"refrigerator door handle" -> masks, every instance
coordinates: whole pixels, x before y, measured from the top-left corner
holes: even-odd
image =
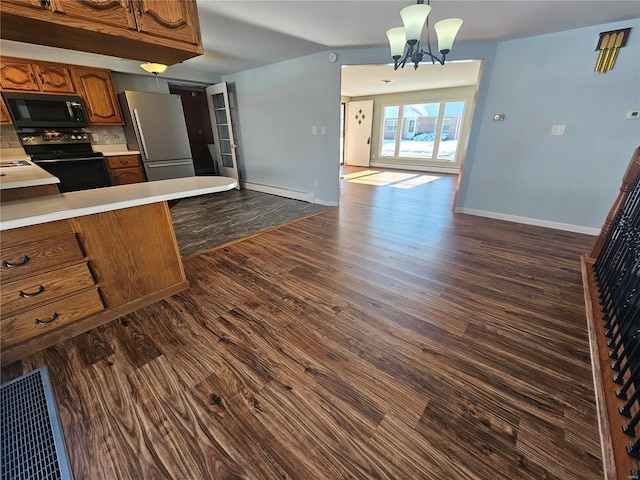
[[[171,162],[148,162],[145,164],[147,168],[159,168],[171,166],[176,166],[187,165],[193,162],[190,160],[183,160],[185,161]]]
[[[144,155],[147,160],[149,158],[143,132],[141,126],[137,109],[134,108],[133,111],[134,116],[139,134],[144,154]]]

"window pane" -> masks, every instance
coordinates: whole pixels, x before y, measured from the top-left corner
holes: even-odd
[[[455,160],[459,135],[462,124],[465,102],[460,101],[458,102],[447,102],[445,106],[441,139],[438,150],[438,159],[454,162]]]
[[[433,154],[436,132],[438,127],[437,122],[440,110],[440,103],[427,103],[419,104],[405,105],[403,109],[403,115],[400,132],[400,145],[399,156],[413,158],[432,158]]]
[[[383,157],[390,157],[395,155],[396,139],[398,122],[399,106],[384,106],[383,135],[380,156]]]

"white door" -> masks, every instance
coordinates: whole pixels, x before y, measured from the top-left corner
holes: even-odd
[[[237,144],[235,140],[234,129],[230,106],[228,84],[225,82],[207,87],[206,91],[217,154],[217,162],[220,175],[233,178],[237,181],[237,189],[240,189],[240,181],[237,160]]]
[[[371,151],[371,141],[373,110],[373,100],[366,100],[364,101],[356,101],[347,103],[346,115],[345,150],[345,165],[358,166],[369,167]]]

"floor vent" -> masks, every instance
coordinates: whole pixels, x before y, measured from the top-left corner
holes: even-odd
[[[1,423],[0,427],[1,461],[0,477],[4,480],[72,480],[72,476],[47,368],[44,366],[8,382],[1,386]]]

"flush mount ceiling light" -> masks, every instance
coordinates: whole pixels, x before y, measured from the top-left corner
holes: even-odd
[[[157,76],[159,74],[163,73],[168,68],[167,65],[156,63],[152,63],[148,62],[148,63],[141,64],[140,67],[144,69],[144,70]]]
[[[433,54],[429,40],[428,17],[431,10],[430,0],[425,5],[424,0],[418,0],[416,5],[412,5],[402,9],[400,13],[405,26],[389,29],[386,33],[389,40],[392,57],[394,61],[394,69],[404,66],[409,58],[416,70],[425,56],[430,57],[433,63],[437,62],[444,65],[446,56],[450,51],[456,36],[464,20],[457,18],[451,18],[438,21],[434,26],[438,39],[438,47],[441,57]],[[420,39],[425,22],[427,26],[427,51],[420,49]]]

